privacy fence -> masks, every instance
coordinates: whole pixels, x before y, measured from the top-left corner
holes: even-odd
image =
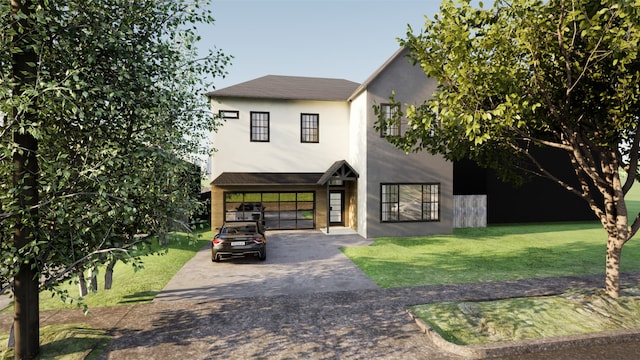
[[[487,195],[454,195],[454,228],[462,228],[487,227]]]

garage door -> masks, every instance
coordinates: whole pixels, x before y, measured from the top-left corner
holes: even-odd
[[[225,221],[235,221],[256,220],[263,217],[267,229],[315,229],[315,192],[225,192]]]

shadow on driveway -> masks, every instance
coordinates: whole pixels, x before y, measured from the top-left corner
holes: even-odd
[[[339,250],[343,246],[363,246],[371,243],[357,234],[328,236],[319,231],[274,231],[267,233],[267,260],[262,262],[253,257],[229,259],[216,263],[211,261],[210,244],[204,247],[174,276],[160,293],[155,297],[154,302],[180,300],[221,299],[315,293],[352,290],[375,289],[379,287],[359,269]]]

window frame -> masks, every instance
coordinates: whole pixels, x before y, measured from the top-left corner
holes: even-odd
[[[441,184],[436,182],[430,182],[426,183],[380,183],[380,222],[385,223],[424,222],[437,222],[441,221]],[[409,186],[420,186],[420,203],[419,207],[420,214],[420,218],[409,218],[401,212],[404,197],[409,195],[403,193],[402,188],[405,187],[405,192]],[[414,212],[416,207],[413,207]]]
[[[301,143],[319,143],[319,113],[300,113],[300,139]],[[307,117],[310,119],[315,119],[315,124],[311,124],[311,126],[305,126],[305,117]],[[308,139],[309,136],[312,139]],[[314,134],[314,129],[315,131],[315,137]]]
[[[380,132],[380,137],[384,138],[388,136],[397,136],[401,135],[401,125],[399,121],[392,123],[389,121],[395,114],[401,110],[399,104],[383,103],[379,106],[381,111],[384,115],[385,122],[383,127],[381,127]]]
[[[219,117],[225,119],[239,119],[239,111],[235,110],[219,110]]]
[[[270,142],[270,113],[262,111],[250,111],[250,142]],[[266,120],[258,118],[254,119],[254,115],[266,115]],[[266,122],[266,127],[263,123],[259,124],[255,124],[254,121]],[[266,129],[266,132],[257,131],[257,130]]]

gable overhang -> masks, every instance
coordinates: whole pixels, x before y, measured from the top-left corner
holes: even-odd
[[[394,61],[399,57],[407,54],[409,49],[405,47],[401,47],[382,65],[368,78],[351,94],[347,100],[348,102],[352,102],[356,97],[366,90],[369,85]]]
[[[335,162],[320,178],[317,183],[319,185],[325,185],[332,180],[351,181],[355,181],[358,179],[359,175],[355,169],[345,160],[341,160]]]

